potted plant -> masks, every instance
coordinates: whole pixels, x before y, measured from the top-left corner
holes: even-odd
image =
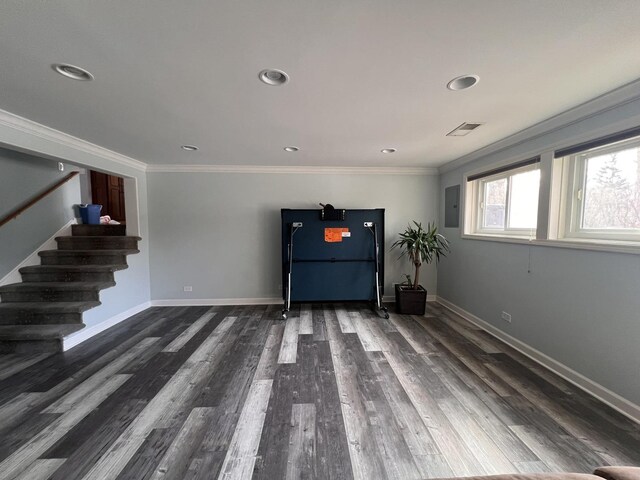
[[[419,283],[420,268],[423,263],[430,264],[435,260],[436,263],[450,251],[449,242],[445,237],[437,232],[437,225],[429,223],[424,229],[420,222],[413,221],[414,227],[410,223],[404,232],[399,234],[400,239],[393,243],[392,249],[397,248],[401,250],[400,258],[407,256],[415,267],[413,283],[407,274],[407,282],[403,284],[396,284],[395,290],[396,310],[400,314],[425,315],[427,291]]]

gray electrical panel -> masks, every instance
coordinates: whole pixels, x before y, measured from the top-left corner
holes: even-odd
[[[455,185],[445,189],[445,228],[459,228],[459,211],[460,189],[460,185]]]

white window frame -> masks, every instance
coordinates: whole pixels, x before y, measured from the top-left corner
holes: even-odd
[[[471,200],[470,208],[466,209],[471,215],[469,231],[465,232],[468,235],[476,235],[496,237],[526,239],[530,240],[535,238],[537,228],[530,229],[512,228],[508,227],[512,177],[516,175],[531,171],[540,170],[540,164],[537,163],[516,168],[490,176],[471,181],[467,185]],[[487,183],[496,181],[502,179],[507,179],[507,189],[505,207],[505,223],[508,225],[503,228],[489,228],[483,227],[485,187]]]
[[[586,176],[587,172],[587,162],[591,158],[635,147],[640,148],[640,136],[634,138],[602,146],[586,151],[567,156],[562,158],[563,166],[563,176],[566,180],[563,184],[562,201],[561,208],[563,220],[561,227],[561,237],[570,240],[589,241],[640,242],[640,229],[606,229],[583,228],[582,224],[585,199]]]

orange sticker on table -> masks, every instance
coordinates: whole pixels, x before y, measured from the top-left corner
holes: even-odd
[[[343,236],[343,232],[348,234],[349,230],[348,228],[341,227],[339,228],[325,228],[324,238],[325,242],[332,243],[338,242],[342,242]]]

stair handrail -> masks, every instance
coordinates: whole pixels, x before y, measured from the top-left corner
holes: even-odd
[[[80,173],[77,171],[73,171],[53,185],[37,195],[27,202],[13,210],[13,211],[3,217],[0,221],[0,227],[4,226],[8,222],[16,218],[25,211],[70,180]]]

